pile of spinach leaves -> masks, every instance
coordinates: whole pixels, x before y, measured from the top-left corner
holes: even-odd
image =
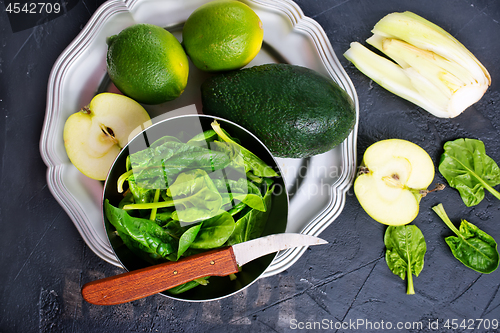
[[[152,264],[168,261],[176,261],[183,257],[210,249],[231,245],[260,237],[265,227],[271,209],[274,178],[278,176],[275,170],[249,150],[242,146],[226,132],[214,121],[211,129],[197,135],[186,142],[171,136],[165,136],[154,142],[147,148],[129,155],[126,164],[126,172],[118,179],[118,191],[122,192],[126,182],[129,186],[117,208],[106,199],[104,205],[105,215],[125,244],[136,255]],[[169,290],[173,294],[179,294],[199,285],[207,284],[207,278],[195,280]]]

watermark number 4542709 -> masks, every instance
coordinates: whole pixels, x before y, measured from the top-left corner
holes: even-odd
[[[6,12],[13,14],[18,14],[22,13],[27,14],[43,14],[41,13],[49,14],[53,13],[58,14],[61,10],[61,4],[57,2],[56,3],[44,2],[35,2],[25,3],[13,2],[9,2],[6,7]]]

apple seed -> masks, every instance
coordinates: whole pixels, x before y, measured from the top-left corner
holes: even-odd
[[[395,174],[393,174],[393,175],[389,177],[387,176],[382,177],[382,180],[388,185],[394,187],[403,189],[404,187],[404,185],[399,181],[399,177]]]
[[[115,137],[114,133],[112,129],[101,124],[101,126],[100,126],[102,131],[106,136],[107,137],[111,139],[111,140],[114,144],[118,144],[118,140]]]

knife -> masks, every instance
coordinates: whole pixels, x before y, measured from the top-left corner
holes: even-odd
[[[168,262],[144,268],[90,282],[84,285],[81,292],[84,299],[90,303],[100,305],[116,305],[146,297],[166,290],[198,278],[209,276],[226,276],[238,272],[238,268],[255,259],[271,253],[295,247],[325,244],[329,243],[321,238],[308,235],[292,233],[285,233],[281,234],[275,234],[226,247],[216,249],[187,257],[175,262]]]

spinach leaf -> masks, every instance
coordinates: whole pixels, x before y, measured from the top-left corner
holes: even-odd
[[[389,226],[385,232],[384,241],[386,248],[386,261],[389,268],[393,273],[399,276],[404,280],[406,276],[408,277],[407,288],[407,294],[414,294],[413,275],[418,276],[423,268],[424,262],[424,258],[426,251],[426,244],[424,236],[418,227],[414,225],[403,225],[401,226]]]
[[[177,295],[180,294],[200,285],[201,279],[206,280],[210,277],[205,277],[203,278],[194,280],[172,288],[167,290],[167,292],[173,295]],[[206,285],[208,281],[206,281],[204,285]]]
[[[246,174],[247,178],[253,182],[258,183],[258,184],[262,183],[263,178],[259,177],[255,175],[254,175],[252,171],[248,171]]]
[[[214,130],[223,141],[231,143],[235,145],[239,148],[244,163],[248,166],[249,170],[252,170],[255,175],[259,177],[277,177],[278,175],[275,171],[258,157],[250,151],[237,143],[224,132],[221,128],[217,121],[214,120],[211,124]]]
[[[455,227],[448,217],[442,204],[438,204],[432,208],[436,213],[445,223],[458,237],[452,236],[445,238],[445,240],[455,257],[466,266],[478,272],[487,274],[496,270],[499,265],[499,254],[497,248],[497,244],[493,238],[473,224],[463,219],[459,230]]]
[[[261,211],[256,209],[252,209],[247,212],[240,218],[236,222],[235,228],[231,236],[228,240],[228,245],[232,245],[260,237],[261,236],[266,224],[271,210],[272,200],[272,194],[273,190],[271,185],[269,185],[263,199],[265,207],[265,211]]]
[[[201,223],[191,227],[183,233],[179,240],[179,246],[177,254],[177,261],[191,245],[196,238],[201,228],[202,224]]]
[[[157,257],[168,259],[170,254],[174,253],[177,248],[177,240],[173,237],[165,230],[154,222],[148,219],[137,218],[129,215],[125,210],[114,207],[110,204],[108,199],[106,199],[104,207],[106,216],[111,224],[115,227],[118,233],[122,239],[127,238],[137,247]]]
[[[176,210],[171,215],[172,219],[184,222],[195,222],[215,216],[219,213],[222,203],[222,198],[212,181],[205,171],[198,169],[181,173],[176,180],[167,190],[168,197],[164,201],[134,204],[129,204],[122,207],[126,210],[135,209],[151,209],[169,207],[175,207]]]
[[[232,150],[228,147],[224,150],[212,150],[204,147],[171,141],[168,141],[157,147],[153,148],[150,147],[130,155],[130,158],[136,182],[140,187],[148,189],[165,189],[181,172],[196,169],[201,169],[209,172],[227,167],[232,161]]]
[[[265,212],[265,205],[259,188],[245,178],[241,178],[237,180],[222,178],[215,178],[213,181],[222,198],[222,206],[229,205],[233,206],[232,202],[235,200],[242,202],[251,207]]]
[[[236,222],[234,230],[232,234],[228,240],[228,245],[232,245],[240,243],[246,241],[247,235],[247,227],[251,224],[250,222],[253,218],[252,214],[253,210],[250,210],[239,219]]]
[[[141,187],[137,185],[134,175],[131,175],[128,179],[128,183],[130,191],[132,194],[134,199],[134,203],[147,203],[152,201],[154,197],[155,193],[155,189],[146,189]]]
[[[119,204],[118,208],[123,209],[123,206],[134,203],[134,199],[133,194],[129,191],[127,191],[127,192],[123,198],[119,203]]]
[[[468,207],[476,205],[484,199],[484,188],[493,194],[496,198],[500,199],[500,193],[492,188],[500,183],[500,169],[493,159],[486,155],[484,143],[479,140],[465,138],[446,142],[444,146],[444,152],[441,157],[439,168],[440,173],[443,175],[450,185],[458,190],[464,202]]]
[[[183,222],[193,222],[213,217],[218,214],[222,205],[222,198],[212,180],[205,171],[198,169],[185,172],[179,175],[176,180],[167,190],[167,195],[173,198],[176,210],[171,217]]]
[[[151,264],[158,264],[165,261],[163,258],[156,253],[146,248],[139,243],[135,242],[131,237],[126,234],[119,234],[119,235],[123,242],[127,247],[132,252],[138,257],[147,262]]]
[[[180,225],[179,221],[174,220],[170,220],[167,224],[163,226],[164,230],[168,232],[171,236],[177,239],[179,239],[187,228]]]
[[[267,189],[264,196],[263,200],[264,204],[264,210],[254,209],[250,212],[251,216],[247,224],[246,236],[246,240],[254,239],[259,237],[262,235],[270,213],[271,212],[272,202],[273,189],[272,182],[267,181],[266,184]]]
[[[220,214],[202,222],[201,227],[197,235],[195,240],[191,243],[190,248],[197,249],[210,249],[219,247],[223,245],[231,235],[233,232],[235,225],[234,219],[232,217],[228,212],[224,212]]]
[[[228,213],[232,215],[233,216],[237,214],[243,210],[244,209],[248,207],[245,203],[241,202],[238,203],[228,210]]]
[[[164,210],[161,211],[157,212],[156,216],[155,217],[155,221],[158,225],[163,226],[169,225],[167,224],[172,221],[172,211]]]
[[[151,144],[150,145],[149,147],[155,149],[153,148],[159,147],[165,143],[168,142],[176,142],[180,143],[181,141],[177,138],[173,136],[164,136],[159,139],[158,139]]]
[[[213,142],[217,137],[217,133],[213,130],[208,130],[203,132],[196,135],[187,142],[189,144],[199,145],[206,146],[208,142]]]

